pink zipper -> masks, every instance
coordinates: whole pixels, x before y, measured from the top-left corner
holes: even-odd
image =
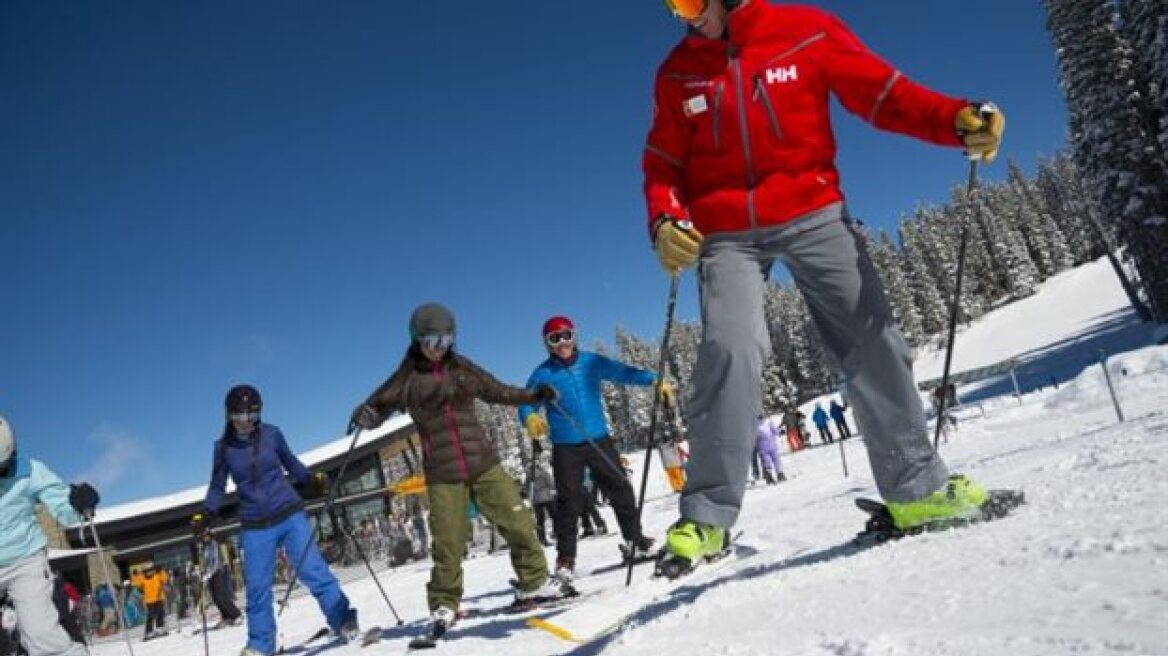
[[[464,480],[469,482],[470,478],[469,473],[469,469],[467,464],[456,424],[453,417],[452,405],[449,402],[444,405],[444,413],[456,452],[459,465],[463,475]],[[441,363],[437,363],[434,368],[434,373],[437,378],[441,382],[444,377],[444,369]]]

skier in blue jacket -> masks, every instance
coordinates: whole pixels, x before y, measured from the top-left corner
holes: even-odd
[[[84,645],[73,642],[61,625],[58,610],[53,601],[53,577],[49,568],[46,536],[37,521],[35,509],[39,503],[59,522],[68,527],[76,526],[92,515],[100,499],[96,491],[88,484],[67,485],[42,463],[17,453],[15,434],[7,421],[0,416],[0,598],[8,597],[16,611],[20,643],[32,656],[84,656],[86,649]]]
[[[610,501],[626,544],[623,549],[625,558],[643,559],[651,556],[653,540],[643,535],[633,490],[620,465],[620,458],[604,415],[600,384],[605,381],[623,385],[651,386],[657,382],[653,372],[629,366],[599,354],[578,349],[574,325],[566,316],[555,316],[545,322],[541,335],[549,355],[529,376],[526,387],[532,389],[539,385],[550,385],[559,397],[554,401],[520,407],[519,418],[532,440],[550,436],[557,505],[554,519],[557,551],[556,575],[568,581],[574,574],[579,518],[585,505],[584,476],[586,467],[592,471],[595,483]],[[670,388],[662,383],[661,394],[671,400]],[[540,406],[546,411],[546,420],[538,411]]]
[[[316,547],[305,512],[303,500],[285,476],[286,471],[309,496],[321,496],[328,481],[320,474],[313,476],[291,451],[278,427],[259,421],[262,402],[259,391],[249,385],[238,385],[230,389],[225,400],[227,419],[222,437],[215,444],[213,472],[204,502],[207,521],[211,522],[222,505],[228,475],[235,483],[239,495],[240,542],[243,552],[247,609],[248,641],[240,656],[270,656],[276,652],[276,629],[272,603],[272,584],[275,571],[277,550],[282,546],[291,557],[304,558],[297,576],[311,592],[334,633],[351,640],[359,635],[357,614]]]
[[[828,424],[829,418],[821,403],[816,403],[815,409],[812,414],[812,419],[817,429],[822,442],[825,444],[834,442],[833,435]]]

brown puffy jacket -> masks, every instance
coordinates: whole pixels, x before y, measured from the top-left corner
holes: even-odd
[[[441,362],[432,363],[412,346],[399,368],[365,401],[384,417],[396,410],[407,410],[419,432],[424,455],[424,467],[427,483],[448,483],[474,480],[498,462],[497,456],[475,414],[474,401],[480,399],[488,403],[517,406],[535,402],[534,392],[504,384],[463,356],[450,352]]]

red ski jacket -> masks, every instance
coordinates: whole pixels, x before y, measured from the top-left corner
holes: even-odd
[[[829,92],[835,94],[847,110],[878,128],[898,132],[941,145],[962,145],[954,129],[954,116],[969,101],[944,96],[915,83],[866,48],[838,18],[819,9],[800,5],[772,5],[764,0],[749,0],[729,15],[729,40],[712,40],[692,33],[683,39],[660,66],[655,83],[654,116],[643,157],[644,184],[650,227],[662,215],[691,219],[697,229],[707,234],[781,224],[843,199],[835,162],[836,147],[829,116]]]

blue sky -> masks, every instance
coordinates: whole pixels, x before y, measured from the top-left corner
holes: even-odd
[[[656,0],[612,4],[423,2],[145,1],[58,3],[16,0],[0,3],[0,409],[14,423],[22,451],[45,461],[67,480],[94,479],[112,504],[206,482],[213,440],[222,426],[222,395],[234,382],[253,382],[265,395],[265,419],[281,426],[295,449],[304,449],[341,435],[350,410],[395,366],[405,345],[407,316],[417,303],[437,299],[457,312],[461,350],[504,379],[519,384],[543,355],[537,329],[549,314],[574,316],[585,340],[610,340],[618,322],[646,338],[660,333],[668,284],[646,242],[639,167],[655,67],[682,31]],[[1065,143],[1066,116],[1040,2],[989,0],[976,7],[932,0],[834,1],[816,3],[841,15],[872,48],[924,84],[956,95],[997,100],[1009,117],[1006,149],[1027,171]],[[853,212],[875,226],[887,225],[920,202],[941,202],[967,172],[959,153],[876,132],[841,111],[837,123],[843,181]],[[686,276],[678,317],[696,318],[696,291]]]

